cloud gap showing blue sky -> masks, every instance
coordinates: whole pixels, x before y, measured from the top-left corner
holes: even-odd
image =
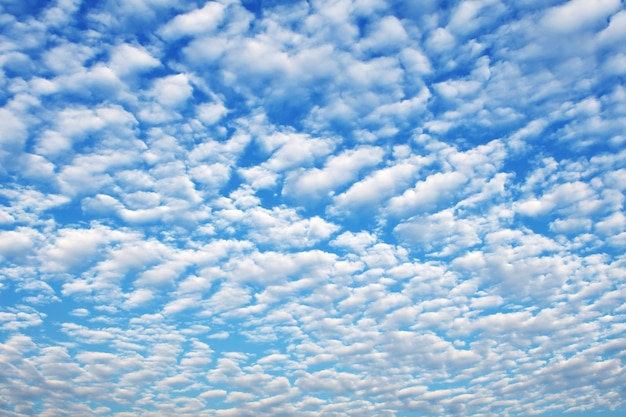
[[[176,416],[619,416],[626,411],[626,210],[626,8],[623,1],[365,0],[254,1],[110,0],[3,0],[0,5],[0,417],[73,415],[125,417]]]

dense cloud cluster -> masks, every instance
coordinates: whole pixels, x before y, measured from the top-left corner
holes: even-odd
[[[0,416],[413,416],[417,415],[492,416],[595,411],[620,413],[626,406],[626,8],[621,0],[420,1],[402,0],[217,1],[117,0],[5,0],[0,9]]]

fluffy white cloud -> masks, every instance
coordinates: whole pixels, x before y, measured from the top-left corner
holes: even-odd
[[[223,18],[225,6],[219,2],[209,1],[202,8],[194,10],[188,13],[178,15],[162,27],[159,31],[161,35],[167,40],[174,40],[181,37],[197,35],[213,31],[217,28]]]
[[[142,48],[127,44],[122,44],[114,48],[111,54],[110,67],[118,74],[122,76],[135,73],[140,73],[156,67],[160,65],[160,61],[153,57],[149,52]]]
[[[301,199],[306,200],[310,199],[315,200],[326,197],[335,190],[355,180],[362,169],[376,165],[383,159],[383,151],[378,147],[371,147],[365,146],[343,152],[337,155],[328,158],[323,168],[314,168],[297,172],[293,172],[287,179],[283,193],[287,195],[293,195]]]
[[[184,104],[191,96],[193,88],[189,83],[188,77],[184,74],[177,74],[158,79],[155,82],[151,93],[157,102],[165,107],[173,108],[177,108]]]
[[[582,28],[586,28],[604,20],[621,7],[620,2],[613,0],[603,0],[591,3],[580,0],[573,0],[564,4],[548,9],[542,20],[542,24],[550,30],[563,33],[574,32]]]
[[[383,168],[374,172],[364,179],[352,185],[348,190],[341,194],[334,197],[334,205],[333,210],[340,212],[351,212],[356,209],[366,209],[370,207],[376,207],[384,200],[398,193],[398,191],[405,189],[420,167],[418,158],[417,163],[411,161],[407,162],[403,161],[390,167]]]

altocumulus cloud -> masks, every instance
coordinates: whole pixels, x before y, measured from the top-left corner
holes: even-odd
[[[388,0],[222,1],[6,0],[0,10],[0,416],[422,416],[623,415],[626,409],[626,87],[626,9],[622,0],[428,1]]]

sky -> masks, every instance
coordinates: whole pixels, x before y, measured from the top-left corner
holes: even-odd
[[[0,417],[325,416],[624,416],[626,403],[626,5],[621,0],[320,0],[298,1],[262,0],[0,0]]]

